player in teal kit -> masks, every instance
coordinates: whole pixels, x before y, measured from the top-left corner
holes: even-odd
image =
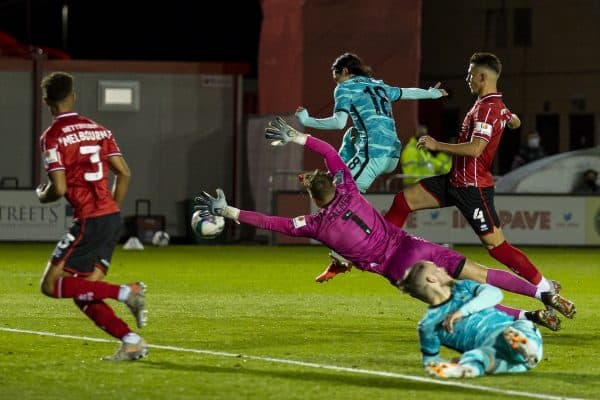
[[[227,204],[224,193],[218,188],[216,199],[204,191],[196,200],[200,211],[246,223],[256,227],[295,236],[309,237],[319,241],[349,261],[359,269],[375,273],[384,277],[395,286],[403,278],[406,270],[421,260],[431,260],[444,269],[453,277],[487,283],[526,296],[542,299],[535,286],[507,271],[485,268],[453,250],[411,235],[385,220],[369,202],[361,195],[349,169],[331,145],[318,139],[295,130],[278,116],[266,130],[266,136],[275,145],[282,145],[291,142],[301,145],[324,156],[327,169],[301,174],[304,187],[320,210],[312,214],[289,218],[265,215],[257,212],[238,209]],[[502,306],[503,310],[516,318],[529,318],[553,330],[559,329],[558,319],[548,320],[544,318],[546,310],[528,314],[524,311]],[[557,293],[544,299],[544,304],[554,307],[562,298]]]
[[[445,90],[439,89],[440,83],[427,90],[416,88],[402,88],[390,86],[382,81],[370,78],[370,70],[356,54],[344,53],[335,60],[332,66],[333,78],[337,84],[334,93],[334,113],[330,118],[317,119],[310,117],[307,110],[302,107],[297,108],[296,115],[301,124],[307,127],[319,129],[344,129],[349,114],[354,126],[346,131],[339,152],[341,157],[349,168],[360,191],[364,193],[379,175],[392,172],[397,166],[401,150],[401,143],[397,136],[391,102],[399,100],[436,99],[448,94]]]
[[[442,378],[474,377],[489,374],[524,372],[535,367],[541,361],[543,353],[542,337],[531,321],[515,320],[494,307],[503,298],[500,290],[492,286],[467,280],[454,280],[442,269],[430,262],[419,262],[410,268],[399,285],[402,290],[430,305],[418,326],[419,339],[423,365],[429,374]],[[441,344],[462,353],[458,364],[442,360],[439,354]]]

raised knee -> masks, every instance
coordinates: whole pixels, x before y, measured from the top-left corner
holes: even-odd
[[[42,294],[47,296],[50,297],[54,297],[54,289],[56,281],[55,279],[48,279],[48,277],[46,277],[41,281],[40,286],[40,290]]]

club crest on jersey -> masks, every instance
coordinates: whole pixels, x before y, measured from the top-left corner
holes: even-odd
[[[44,162],[47,165],[54,163],[59,161],[59,157],[58,155],[57,148],[52,148],[45,150],[43,154]]]
[[[474,133],[480,133],[486,136],[491,136],[492,132],[492,125],[489,124],[484,122],[475,122]]]

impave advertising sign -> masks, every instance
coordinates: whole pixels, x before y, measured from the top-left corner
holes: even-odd
[[[506,238],[513,244],[540,245],[600,245],[600,197],[575,196],[495,195],[495,205]],[[404,227],[408,232],[438,243],[455,243],[472,244],[480,242],[468,222],[454,206],[441,209],[422,210],[411,213]],[[365,197],[384,215],[393,200],[394,195],[370,194]]]

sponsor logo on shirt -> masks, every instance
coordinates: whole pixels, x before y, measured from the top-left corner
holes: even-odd
[[[306,221],[305,216],[300,216],[293,218],[293,224],[296,229],[297,229],[307,225]]]

